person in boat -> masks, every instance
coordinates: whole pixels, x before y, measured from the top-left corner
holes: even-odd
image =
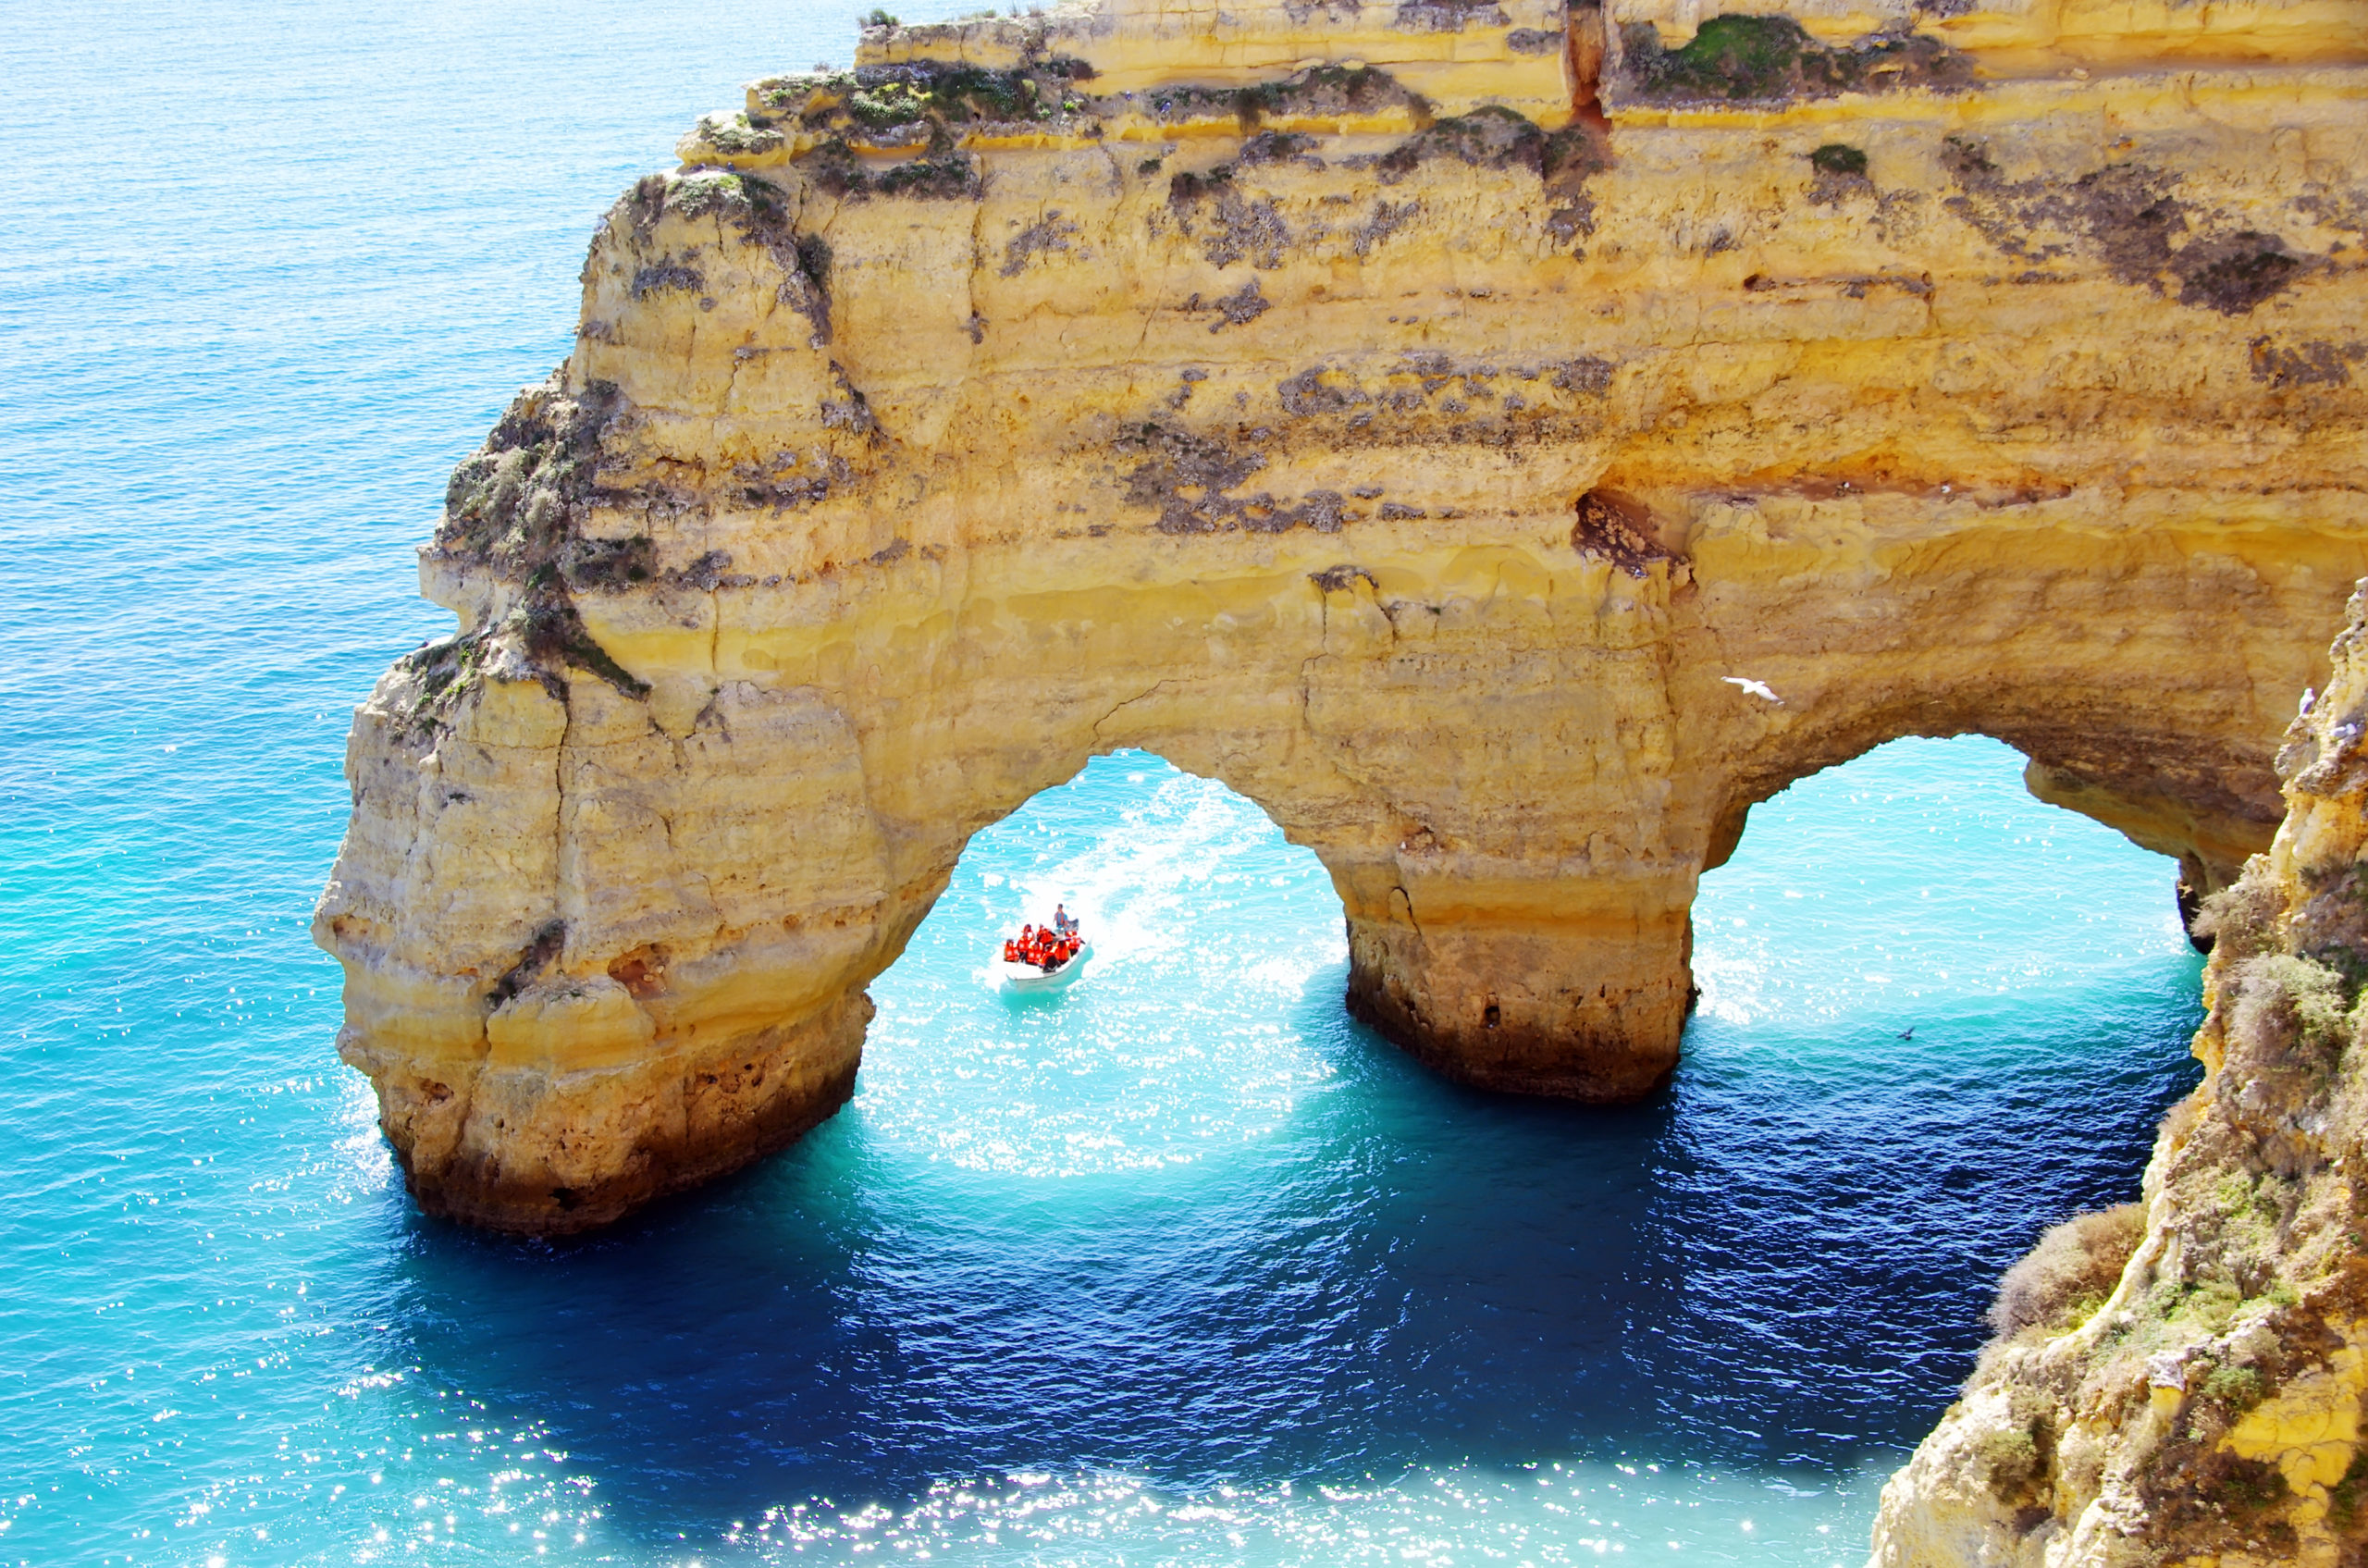
[[[1016,940],[1007,939],[1003,947],[1003,960],[1007,963],[1015,963],[1018,961],[1018,946]]]
[[[1056,904],[1054,919],[1054,926],[1056,932],[1063,937],[1074,936],[1079,928],[1079,922],[1067,912],[1064,905]]]

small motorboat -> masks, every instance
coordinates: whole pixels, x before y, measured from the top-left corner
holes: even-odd
[[[1003,989],[1010,993],[1033,993],[1061,990],[1075,981],[1091,954],[1091,945],[1082,937],[1076,920],[1062,907],[1056,907],[1054,920],[1042,928],[1029,926],[1005,945],[995,967]],[[1053,962],[1042,961],[1053,954],[1066,954]]]
[[[1004,991],[1021,994],[1054,991],[1067,987],[1078,978],[1092,950],[1091,942],[1081,942],[1077,951],[1049,971],[1032,963],[998,960],[994,966]]]

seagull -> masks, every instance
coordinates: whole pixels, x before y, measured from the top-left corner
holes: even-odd
[[[1782,700],[1766,683],[1758,680],[1737,677],[1722,677],[1725,684],[1733,685],[1750,694],[1781,705]]]
[[[1908,1029],[1899,1033],[1897,1037],[1905,1041],[1912,1038],[1916,1027],[1911,1025]]]

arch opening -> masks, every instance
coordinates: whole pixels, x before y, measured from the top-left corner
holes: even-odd
[[[2001,1274],[2052,1223],[2135,1199],[2160,1120],[2202,1078],[2189,1045],[2198,1018],[2201,961],[2165,890],[2167,861],[2104,825],[2039,801],[2023,786],[2023,758],[2002,741],[1964,735],[1896,740],[1809,776],[1764,802],[1727,865],[1704,876],[1696,903],[1694,966],[1701,994],[1670,1095],[1676,1146],[1663,1204],[1687,1241],[1687,1285],[1660,1332],[1736,1364],[1798,1370],[1769,1383],[1759,1421],[1797,1430],[1894,1429],[1910,1442],[1953,1399],[1991,1330],[1984,1317]]]
[[[2007,743],[1976,734],[1946,738],[1902,737],[1807,775],[1758,803],[1733,855],[1702,875],[1694,906],[1698,1016],[1753,1025],[1786,1016],[1905,1028],[1922,996],[2005,997],[2037,989],[2057,1006],[2062,985],[2110,992],[2139,978],[2150,994],[2164,984],[2191,991],[2200,972],[2168,886],[2177,862],[2090,814],[2068,809],[2029,786],[2032,765]],[[1795,859],[1780,858],[1760,842],[1771,835]]]
[[[1105,753],[971,837],[925,919],[869,991],[874,1005],[853,1110],[878,1132],[969,1168],[1025,1175],[1079,1175],[1165,1166],[1272,1127],[1301,1093],[1333,1076],[1346,1019],[1338,1015],[1348,957],[1340,900],[1321,861],[1287,839],[1261,806],[1218,781],[1185,772],[1148,750]],[[1015,995],[1002,991],[991,962],[1004,938],[1048,916],[1058,902],[1079,919],[1093,947],[1078,980],[1059,993]]]

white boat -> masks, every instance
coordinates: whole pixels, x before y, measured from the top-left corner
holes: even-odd
[[[1091,942],[1085,942],[1070,958],[1053,970],[1046,971],[1030,963],[999,960],[994,967],[1005,991],[1012,993],[1035,993],[1060,990],[1073,982],[1084,967],[1092,951]]]

